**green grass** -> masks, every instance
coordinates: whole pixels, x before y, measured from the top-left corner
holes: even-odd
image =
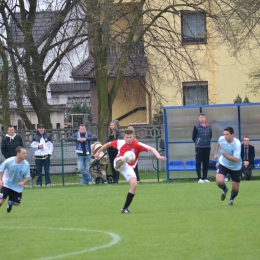
[[[59,186],[25,189],[23,193],[23,200],[21,205],[13,208],[10,214],[6,214],[6,202],[0,209],[0,256],[0,260],[27,259],[89,259],[93,260],[136,259],[170,260],[175,259],[222,259],[259,259],[260,223],[259,217],[260,211],[259,189],[260,180],[242,181],[239,195],[235,200],[235,206],[228,206],[228,198],[225,202],[220,201],[221,190],[214,183],[200,184],[196,182],[142,183],[138,186],[137,193],[130,208],[133,214],[121,214],[120,211],[129,188],[128,184],[80,186]],[[99,248],[103,245],[108,245],[113,239],[110,235],[103,232],[110,232],[121,237],[119,242],[105,248]],[[231,188],[231,183],[227,182],[228,187]]]

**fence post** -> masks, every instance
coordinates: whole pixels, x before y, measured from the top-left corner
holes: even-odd
[[[62,181],[63,187],[65,185],[64,172],[64,149],[63,140],[60,141],[61,152],[62,166]]]
[[[157,166],[157,181],[159,184],[159,171],[160,173],[159,168],[159,160],[158,159],[156,160]],[[156,148],[157,152],[159,148],[158,145],[158,136],[156,136]]]

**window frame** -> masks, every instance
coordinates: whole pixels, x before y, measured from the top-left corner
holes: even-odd
[[[207,30],[206,13],[204,12],[198,12],[186,11],[182,11],[181,14],[181,28],[182,44],[207,44]],[[194,15],[195,14],[199,15],[203,15],[204,27],[205,31],[203,35],[205,36],[203,37],[199,37],[195,36],[192,38],[188,39],[188,36],[185,36],[184,27],[185,26],[184,22],[188,25],[187,20],[185,21],[185,16],[190,15],[190,14]],[[191,30],[190,33],[192,33]]]
[[[191,82],[184,82],[182,83],[183,95],[183,106],[194,105],[208,105],[209,103],[208,86],[208,82],[206,81],[193,81]],[[206,95],[204,99],[206,100],[206,103],[194,103],[194,98],[193,100],[193,104],[186,104],[185,89],[192,88],[199,88],[197,87],[202,88],[206,87]]]

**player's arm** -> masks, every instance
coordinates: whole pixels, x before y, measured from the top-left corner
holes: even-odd
[[[233,162],[238,162],[239,160],[240,159],[234,156],[227,155],[223,150],[220,150],[220,152],[222,155],[223,156],[227,159]]]
[[[109,141],[108,143],[107,143],[100,147],[98,151],[96,152],[94,156],[96,158],[94,159],[99,159],[99,154],[100,152],[105,150],[109,148],[111,145]]]
[[[3,185],[3,179],[2,181],[3,176],[3,172],[0,171],[0,187],[4,186]]]
[[[214,158],[216,161],[218,158],[218,151],[220,147],[220,145],[218,142],[215,149]]]
[[[148,147],[148,151],[151,151],[156,157],[158,159],[163,162],[165,162],[167,160],[165,156],[161,156],[156,149],[152,147]]]
[[[223,156],[227,159],[233,162],[238,162],[240,160],[241,156],[241,147],[240,142],[239,145],[238,143],[234,149],[233,155],[231,156],[232,155],[227,155],[222,149],[220,152],[222,155]]]
[[[22,187],[26,184],[25,183],[30,179],[28,178],[24,178],[23,181],[18,183],[19,186]]]

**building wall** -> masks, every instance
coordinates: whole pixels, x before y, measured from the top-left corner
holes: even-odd
[[[133,78],[131,79],[123,79],[121,86],[118,91],[117,96],[113,104],[112,111],[112,120],[118,119],[123,116],[127,113],[137,108],[143,107],[147,107],[146,98],[146,93],[144,89],[141,85],[138,79]],[[119,121],[119,125],[124,126],[128,125],[131,123],[147,123],[147,115],[146,117],[147,111],[145,110],[139,110],[135,112],[120,120]],[[110,89],[113,81],[111,79],[108,84]]]
[[[171,71],[166,65],[169,62],[162,56],[161,56],[151,48],[147,48],[147,56],[150,63],[155,66],[149,66],[156,69],[152,70],[152,75],[160,75],[160,78],[153,76],[151,81],[147,76],[147,82],[153,82],[155,87],[162,96],[161,102],[165,106],[179,106],[183,105],[183,93],[182,82],[203,81],[208,82],[208,92],[209,104],[224,104],[233,103],[238,94],[244,99],[246,95],[250,102],[260,102],[259,95],[255,96],[246,87],[248,80],[248,74],[251,68],[255,67],[260,57],[259,51],[250,51],[243,50],[238,58],[234,57],[226,44],[222,44],[215,30],[214,25],[211,20],[207,18],[207,44],[197,44],[185,45],[185,50],[180,41],[176,39],[179,44],[176,44],[176,49],[185,56],[185,51],[191,56],[194,60],[196,76],[192,77],[187,75],[192,75],[192,71],[183,60],[179,60],[179,63],[176,62],[176,57],[170,54],[173,63],[179,64],[181,69],[176,68],[175,72]],[[167,20],[170,24],[174,24],[175,28],[179,29],[178,33],[181,34],[181,19],[179,14],[177,15],[168,15]],[[153,98],[152,107],[157,103]],[[147,42],[150,39],[146,38]],[[173,41],[171,38],[169,41]]]
[[[60,111],[51,111],[50,118],[51,118],[52,128],[56,130],[57,126],[58,123],[60,128],[64,128],[64,111],[62,110],[58,110]],[[15,126],[18,129],[16,130],[21,130],[20,126],[18,123],[19,120],[21,120],[16,111],[12,110],[11,109],[10,116],[11,125]],[[31,123],[35,125],[35,129],[37,129],[38,120],[36,115],[34,111],[30,110],[32,111],[27,111],[26,113],[31,122]],[[0,129],[2,130],[3,126],[0,123]],[[2,117],[1,111],[0,113],[0,117]],[[22,121],[20,121],[22,124],[23,125]],[[3,129],[4,130],[6,131],[6,129]],[[24,127],[23,128],[24,130]]]

